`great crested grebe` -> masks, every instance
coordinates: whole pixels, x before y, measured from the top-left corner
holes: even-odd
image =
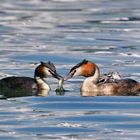
[[[102,83],[113,82],[117,82],[121,79],[121,75],[117,72],[109,72],[109,73],[101,75],[99,78],[99,79],[97,83],[101,83],[104,82]]]
[[[16,76],[8,77],[4,78],[0,80],[0,90],[3,89],[7,89],[5,88],[12,89],[23,89],[27,90],[36,89],[50,90],[50,89],[49,85],[45,82],[44,78],[48,78],[46,77],[51,76],[59,80],[63,79],[62,78],[56,71],[56,69],[54,65],[54,64],[49,61],[50,62],[44,63],[46,62],[41,62],[41,63],[35,70],[34,74],[34,78],[28,77],[14,77]]]
[[[89,94],[90,95],[126,95],[136,95],[140,93],[140,84],[136,81],[132,79],[120,79],[122,78],[118,76],[115,80],[115,78],[114,76],[113,78],[114,80],[108,81],[108,80],[101,82],[99,81],[100,75],[100,71],[98,66],[94,63],[90,61],[84,59],[84,60],[73,67],[71,69],[67,75],[64,78],[65,81],[75,76],[82,76],[86,77],[86,78],[83,83],[81,87],[81,92],[85,92],[84,93],[85,96]]]

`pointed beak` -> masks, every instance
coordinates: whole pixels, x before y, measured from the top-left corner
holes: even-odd
[[[72,78],[74,76],[75,70],[74,70],[70,72],[64,77],[64,81],[65,81]]]
[[[62,76],[57,73],[56,71],[50,71],[50,72],[54,78],[55,78],[59,80],[58,86],[56,90],[58,92],[64,92],[64,88],[63,87],[64,80]]]
[[[59,79],[57,80],[62,80],[64,78],[55,71],[50,71],[50,72],[54,78]]]

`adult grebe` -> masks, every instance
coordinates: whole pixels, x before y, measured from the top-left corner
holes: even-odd
[[[15,76],[4,78],[0,80],[0,90],[5,89],[23,89],[27,90],[34,89],[39,89],[50,90],[50,89],[49,85],[45,82],[44,78],[48,78],[46,77],[51,76],[59,80],[63,79],[62,78],[58,73],[57,75],[56,69],[54,65],[54,64],[49,61],[50,62],[44,63],[46,62],[41,62],[41,63],[35,70],[34,74],[34,78],[28,77],[15,77]]]
[[[85,94],[94,95],[92,96],[97,95],[136,95],[140,93],[140,84],[136,81],[132,79],[123,79],[119,78],[115,80],[109,81],[108,80],[103,82],[99,82],[100,75],[100,71],[98,66],[94,63],[90,61],[84,59],[84,60],[73,67],[71,69],[64,79],[65,80],[67,80],[75,76],[82,76],[87,77],[84,81],[81,87],[81,92],[84,92],[85,97],[87,95]]]

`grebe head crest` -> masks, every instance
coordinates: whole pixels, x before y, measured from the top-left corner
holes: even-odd
[[[64,79],[65,80],[72,78],[74,76],[81,76],[88,77],[93,76],[96,70],[97,68],[98,70],[98,66],[92,62],[88,60],[84,59],[84,60],[73,67],[71,69],[67,75]]]
[[[57,79],[59,80],[62,79],[62,75],[61,77],[56,71],[56,69],[54,65],[54,64],[49,61],[47,62],[41,62],[43,61],[39,62],[42,63],[36,68],[35,72],[35,76],[37,76],[43,78],[47,78],[48,76],[52,76]]]

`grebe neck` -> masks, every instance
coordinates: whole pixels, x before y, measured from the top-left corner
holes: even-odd
[[[100,76],[100,72],[98,67],[96,67],[95,73],[91,76],[86,78],[83,83],[81,89],[81,91],[88,91],[86,92],[94,90],[95,87],[98,87],[96,85],[98,81]]]
[[[34,76],[35,79],[37,83],[39,89],[49,90],[47,91],[51,90],[50,89],[49,85],[46,83],[44,79],[38,76]]]

